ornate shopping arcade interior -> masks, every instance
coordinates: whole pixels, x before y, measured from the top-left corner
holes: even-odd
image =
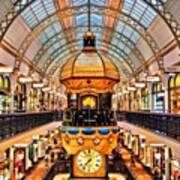
[[[180,180],[180,10],[180,0],[175,0],[0,0],[0,180],[76,180],[80,179],[124,180]]]

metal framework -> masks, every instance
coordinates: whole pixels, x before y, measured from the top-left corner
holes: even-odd
[[[179,30],[180,32],[180,26],[179,24],[172,14],[168,11],[164,5],[165,4],[164,1],[160,0],[144,0],[144,2],[145,2],[150,6],[163,18],[165,22],[171,30],[171,31],[177,41],[179,47],[180,45],[180,35]],[[12,0],[14,5],[14,9],[13,9],[6,14],[6,18],[0,24],[0,39],[1,41],[10,26],[17,16],[23,12],[28,6],[32,4],[35,0]]]
[[[157,54],[155,53],[159,52],[159,49],[156,43],[151,36],[142,25],[141,25],[135,20],[131,18],[124,14],[123,16],[120,16],[120,13],[116,11],[114,12],[113,10],[115,18],[121,21],[132,28],[137,30],[137,31],[141,36],[147,43],[150,47],[153,52],[153,53]],[[22,59],[23,56],[27,49],[34,39],[33,33],[36,37],[48,26],[49,26],[54,23],[54,18],[53,18],[55,14],[51,14],[53,15],[51,16],[47,19],[42,22],[34,29],[32,34],[30,33],[24,40],[22,44],[19,49],[19,54],[22,55],[18,58],[21,59]],[[75,9],[77,10],[73,12],[75,13],[82,14],[82,12],[76,8]],[[67,8],[65,12],[63,10],[63,14],[67,17],[68,13],[66,16]],[[109,31],[115,31],[116,30],[108,28]],[[47,22],[52,22],[48,24]],[[96,13],[100,13],[98,12],[96,11]],[[112,11],[108,12],[111,13],[111,12]],[[69,9],[72,10],[74,9]],[[94,11],[93,13],[95,13]],[[98,26],[97,28],[99,28]]]
[[[56,54],[53,59],[53,62],[50,61],[50,62],[43,67],[42,68],[46,73],[47,69],[51,64],[51,63],[55,64],[59,63],[54,60],[55,59],[56,59],[60,56],[58,55],[64,54],[67,50],[68,52],[68,47],[75,47],[77,42],[80,42],[81,40],[80,38],[79,40],[75,40],[62,45],[60,49],[60,51],[56,51],[53,53],[57,53]],[[116,54],[117,54],[118,57],[124,58],[125,54],[126,53],[121,52],[123,53],[121,54],[114,49],[111,50],[111,51]],[[127,62],[131,60],[127,59],[129,60],[124,59],[126,60],[124,61],[130,68],[132,72],[134,72],[134,68],[131,66],[132,65]],[[101,46],[105,48],[109,47],[108,46],[108,43],[107,42],[103,42],[105,43]],[[119,58],[118,60],[116,56],[116,60],[119,61],[120,61]],[[113,46],[115,46],[114,44]]]
[[[33,62],[37,63],[41,63],[40,62],[43,55],[52,45],[62,41],[66,38],[64,37],[63,37],[59,34],[61,33],[57,33],[49,39],[43,44],[41,48],[35,56]],[[117,35],[122,36],[124,41],[123,42],[129,49],[133,49],[133,52],[135,56],[137,56],[138,61],[139,59],[139,63],[142,63],[144,60],[144,58],[140,51],[137,49],[133,41],[122,34],[118,33],[120,32],[115,32]],[[124,55],[125,53],[127,57],[129,55],[124,52],[125,51],[117,46],[118,45],[112,44],[110,43],[110,46],[114,47],[119,50],[123,52]],[[65,31],[71,31],[73,29],[75,30],[79,28],[82,29],[85,27],[74,27]],[[103,39],[100,40],[108,44],[109,42]],[[133,66],[133,61],[128,62]],[[104,27],[95,27],[101,29]],[[72,41],[76,41],[76,39],[72,39]],[[108,27],[103,28],[106,29],[108,29]],[[62,44],[63,46],[66,44]],[[57,49],[53,50],[56,51],[56,50]],[[124,56],[123,58],[125,58]],[[51,57],[50,58],[51,60]]]
[[[107,6],[91,4],[91,13],[103,16],[108,16],[113,17],[116,21],[118,20],[131,27],[135,31],[139,33],[140,35],[146,42],[152,51],[154,56],[158,63],[159,67],[162,65],[158,62],[163,58],[159,54],[159,49],[157,44],[149,33],[145,30],[148,28],[143,26],[143,25],[130,15],[120,11]],[[19,55],[16,60],[16,67],[19,68],[21,64],[21,60],[24,57],[25,53],[33,41],[34,39],[34,34],[38,38],[41,32],[47,27],[52,25],[56,21],[52,18],[58,14],[59,14],[60,18],[66,18],[69,16],[75,16],[87,13],[88,10],[86,2],[85,4],[78,6],[69,7],[62,9],[56,9],[56,11],[44,19],[32,29],[32,33],[31,31],[24,40],[19,49],[18,52]],[[165,5],[166,1],[164,0],[143,0],[146,4],[154,10],[165,22],[171,31],[175,38],[179,47],[180,47],[180,25],[169,11],[167,10]],[[37,0],[11,0],[14,6],[12,10],[6,14],[6,18],[0,24],[0,41],[2,40],[5,34],[12,23],[16,18],[20,14]],[[102,26],[94,26],[94,29],[98,31],[102,31],[103,29],[107,32],[111,32],[115,34],[115,38],[122,41],[124,39],[123,43],[126,47],[131,49],[133,53],[137,58],[140,63],[144,63],[144,58],[140,51],[131,40],[130,38],[124,36],[121,32],[117,32],[113,26],[113,28]],[[128,55],[126,52],[115,44],[111,43],[107,42],[103,39],[99,39],[102,45],[102,48],[110,48],[110,54],[107,55],[113,56],[113,53],[124,59],[130,68],[134,70],[135,66],[132,59]],[[42,48],[40,50],[36,55],[34,59],[35,65],[37,65],[37,60],[40,60],[44,53],[50,48],[52,44],[50,43],[51,39],[48,39],[46,43],[42,44]],[[54,60],[54,54],[59,54],[55,51],[50,55],[50,59],[45,63],[44,70],[47,70],[46,67],[53,66]],[[71,30],[76,29],[83,32],[86,26],[82,27],[77,25],[76,26],[72,26]],[[70,41],[63,47],[69,47],[70,50],[75,47],[68,45],[74,41],[78,42],[78,39],[73,39]],[[65,34],[64,39],[67,39],[68,34]],[[65,33],[66,28],[61,30]],[[51,37],[56,39],[56,36]],[[106,46],[110,43],[110,46]],[[117,37],[120,36],[120,38]]]
[[[58,59],[52,64],[48,67],[46,71],[49,76],[53,76],[54,73],[55,75],[60,68],[61,70],[61,68],[63,65],[65,63],[70,59],[77,55],[78,54],[80,53],[77,51],[73,51],[70,57],[70,54],[68,57],[66,56],[60,59]],[[113,55],[109,55],[109,56],[114,63],[118,63],[118,67],[117,65],[120,74],[122,73],[126,76],[131,74],[132,72],[127,70],[127,68],[123,66],[125,65],[116,60],[113,59],[117,57],[113,57]],[[106,52],[102,50],[100,50],[101,53],[105,56],[106,56]]]

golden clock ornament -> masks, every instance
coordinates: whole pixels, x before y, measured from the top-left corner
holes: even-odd
[[[91,178],[100,177],[106,177],[107,173],[106,160],[106,156],[102,155],[102,154],[95,150],[90,148],[91,149],[85,149],[81,151],[74,156],[73,157],[73,177],[87,177]]]

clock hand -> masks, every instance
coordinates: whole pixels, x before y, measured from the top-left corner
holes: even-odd
[[[85,166],[89,164],[92,160],[91,158],[89,159],[88,160],[85,164]]]

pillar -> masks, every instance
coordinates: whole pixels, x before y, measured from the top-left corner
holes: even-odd
[[[27,97],[26,104],[26,111],[31,111],[30,102],[31,104],[30,100],[31,101],[30,93],[31,89],[31,85],[29,82],[26,86],[26,99]]]
[[[169,78],[168,74],[164,74],[162,81],[162,83],[164,87],[164,110],[167,114],[168,113],[170,109],[169,104]]]
[[[152,89],[153,83],[149,83],[151,82],[147,83],[147,87],[149,92],[149,105],[150,111],[153,111],[154,110],[153,105],[153,100]]]
[[[14,111],[14,98],[16,85],[17,77],[17,75],[13,73],[10,75],[10,81],[11,85],[10,94],[11,98],[10,107],[10,113],[13,113]]]

